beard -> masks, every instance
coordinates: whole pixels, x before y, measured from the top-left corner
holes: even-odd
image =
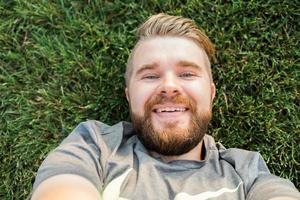
[[[130,111],[132,121],[133,125],[138,137],[141,142],[148,150],[156,152],[162,155],[171,156],[181,155],[187,153],[199,144],[202,140],[207,130],[208,125],[211,119],[211,109],[204,113],[198,113],[196,102],[192,98],[178,95],[171,97],[167,97],[162,95],[158,95],[149,99],[145,104],[145,112],[144,116],[138,116]],[[153,124],[151,119],[151,115],[153,111],[153,106],[160,104],[167,103],[182,104],[186,105],[191,113],[191,119],[187,128],[182,128],[178,126],[178,122],[170,122],[165,124],[163,130],[156,130]]]

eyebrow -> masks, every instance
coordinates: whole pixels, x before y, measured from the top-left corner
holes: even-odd
[[[177,61],[176,66],[181,67],[191,67],[198,70],[202,70],[202,69],[199,65],[195,63],[190,61],[185,61],[183,60],[178,62]],[[148,64],[141,65],[143,66],[141,68],[137,70],[136,74],[138,75],[142,73],[147,70],[152,70],[158,68],[159,65],[155,62]]]
[[[176,65],[180,67],[190,67],[194,68],[198,70],[202,70],[202,68],[197,64],[193,62],[187,61],[178,61]]]
[[[135,73],[138,75],[142,73],[143,71],[150,70],[154,69],[158,67],[158,64],[154,62],[154,63],[141,65],[143,66]]]

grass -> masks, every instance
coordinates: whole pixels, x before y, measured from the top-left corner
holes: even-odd
[[[215,44],[218,51],[217,61],[213,66],[213,74],[217,87],[217,95],[214,105],[214,116],[209,131],[213,136],[227,147],[236,147],[261,152],[272,173],[291,180],[300,189],[300,135],[299,56],[299,36],[300,10],[295,1],[240,1],[197,1],[154,0],[146,1],[117,1],[79,0],[75,1],[0,0],[0,157],[0,199],[25,199],[29,194],[38,167],[49,151],[57,146],[79,122],[89,119],[96,119],[111,124],[124,120],[129,120],[127,103],[124,94],[124,79],[125,65],[129,53],[134,44],[135,31],[138,25],[151,15],[161,12],[193,18],[205,30]]]

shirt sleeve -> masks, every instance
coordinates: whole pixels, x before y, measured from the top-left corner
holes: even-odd
[[[221,152],[221,157],[230,163],[234,167],[236,171],[243,181],[246,194],[246,200],[268,200],[275,197],[280,197],[284,196],[289,197],[293,197],[300,200],[300,195],[298,191],[293,184],[293,183],[286,179],[281,178],[270,173],[265,162],[262,157],[258,152],[252,152],[244,150],[238,149],[229,149]]]
[[[247,196],[246,200],[268,200],[275,197],[292,197],[300,200],[300,193],[290,181],[276,176],[271,174],[263,174],[265,175],[258,176],[250,189],[250,190]]]
[[[95,124],[90,121],[79,124],[75,129],[68,137],[64,139],[62,143],[48,155],[41,165],[38,171],[33,188],[32,194],[40,184],[45,180],[51,177],[58,175],[65,174],[69,174],[78,175],[85,178],[91,182],[99,191],[102,187],[103,177],[102,173],[103,165],[100,161],[101,160],[101,156],[105,150],[105,146],[101,138],[101,133],[99,129],[95,125]]]

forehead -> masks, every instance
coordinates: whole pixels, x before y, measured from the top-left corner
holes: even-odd
[[[140,41],[137,45],[134,51],[134,55],[132,59],[132,64],[133,70],[132,68],[133,73],[143,66],[152,63],[156,63],[160,67],[170,66],[168,67],[174,66],[178,63],[183,61],[187,62],[194,63],[201,67],[201,68],[205,68],[209,67],[209,61],[207,56],[204,50],[198,46],[195,42],[187,38],[179,37],[164,36],[162,37],[156,37]]]

